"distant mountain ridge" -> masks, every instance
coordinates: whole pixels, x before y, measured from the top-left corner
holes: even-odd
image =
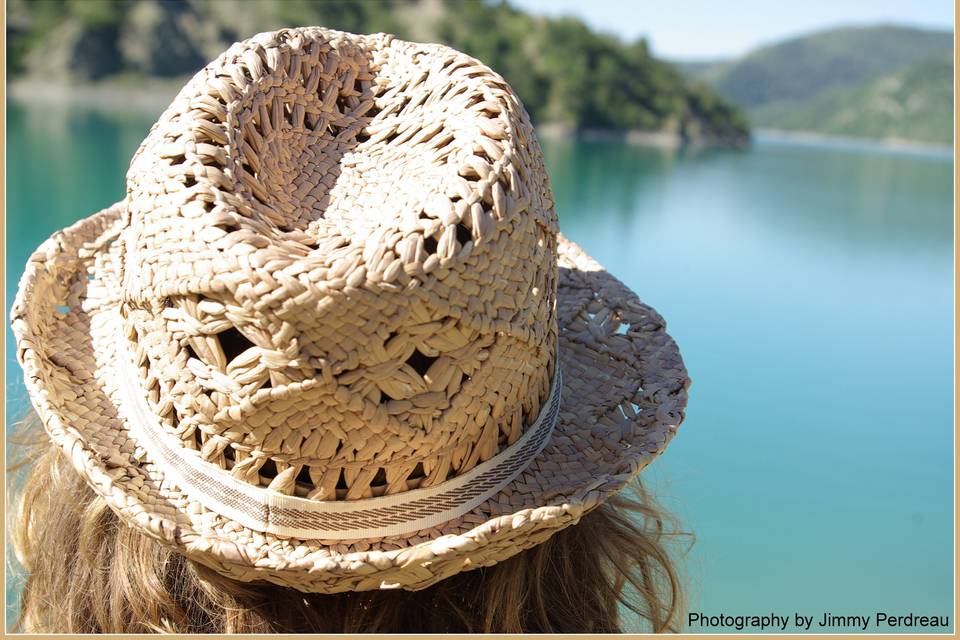
[[[684,63],[678,65],[690,78],[708,83],[724,97],[744,107],[753,125],[758,127],[903,141],[949,144],[953,141],[952,110],[953,82],[953,32],[884,25],[834,29],[792,39],[759,48],[738,59],[711,63]]]

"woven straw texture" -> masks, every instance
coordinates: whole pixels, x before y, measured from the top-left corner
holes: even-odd
[[[51,437],[124,520],[208,566],[239,580],[266,580],[312,592],[424,587],[457,572],[497,562],[544,540],[616,492],[665,447],[682,420],[689,381],[678,351],[660,316],[559,233],[549,183],[531,125],[519,101],[502,79],[476,60],[443,46],[407,43],[388,35],[358,36],[314,27],[263,34],[235,45],[194,77],[154,126],[129,166],[127,199],[53,236],[30,258],[11,316],[29,391]],[[171,480],[125,424],[118,359],[131,356],[149,407],[170,439],[245,485],[316,501],[359,501],[437,486],[461,476],[511,446],[539,416],[559,362],[563,380],[559,420],[546,446],[509,485],[467,513],[437,526],[402,535],[351,540],[302,539],[253,530],[207,508]]]

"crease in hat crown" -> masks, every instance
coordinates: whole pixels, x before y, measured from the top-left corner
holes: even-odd
[[[186,85],[146,138],[131,163],[117,265],[123,326],[144,389],[167,435],[243,483],[318,501],[370,499],[435,486],[466,473],[516,442],[542,411],[556,367],[557,220],[537,143],[521,105],[501,79],[463,54],[424,56],[427,46],[399,41],[387,35],[358,36],[320,29],[296,29],[260,35],[232,47]]]

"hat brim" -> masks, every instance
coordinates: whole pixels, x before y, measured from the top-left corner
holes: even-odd
[[[411,535],[352,542],[290,539],[257,532],[210,511],[179,489],[137,444],[118,413],[115,325],[119,315],[118,287],[102,280],[124,206],[120,202],[52,236],[30,257],[10,316],[29,395],[52,441],[61,448],[93,488],[126,523],[229,577],[244,581],[263,580],[309,592],[327,593],[395,587],[421,589],[460,571],[490,565],[546,540],[618,491],[664,449],[683,420],[689,382],[679,351],[659,315],[569,240],[559,237],[559,279],[557,305],[563,386],[560,416],[550,441],[528,467],[504,489],[456,521]]]

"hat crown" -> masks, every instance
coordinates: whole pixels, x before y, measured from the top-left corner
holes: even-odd
[[[152,403],[167,430],[242,481],[320,500],[367,498],[432,485],[466,472],[517,439],[538,414],[552,378],[556,341],[557,221],[539,148],[522,105],[501,78],[476,60],[443,46],[406,43],[385,35],[357,36],[314,27],[262,34],[232,47],[188,83],[151,131],[131,163],[120,266],[125,320]]]

